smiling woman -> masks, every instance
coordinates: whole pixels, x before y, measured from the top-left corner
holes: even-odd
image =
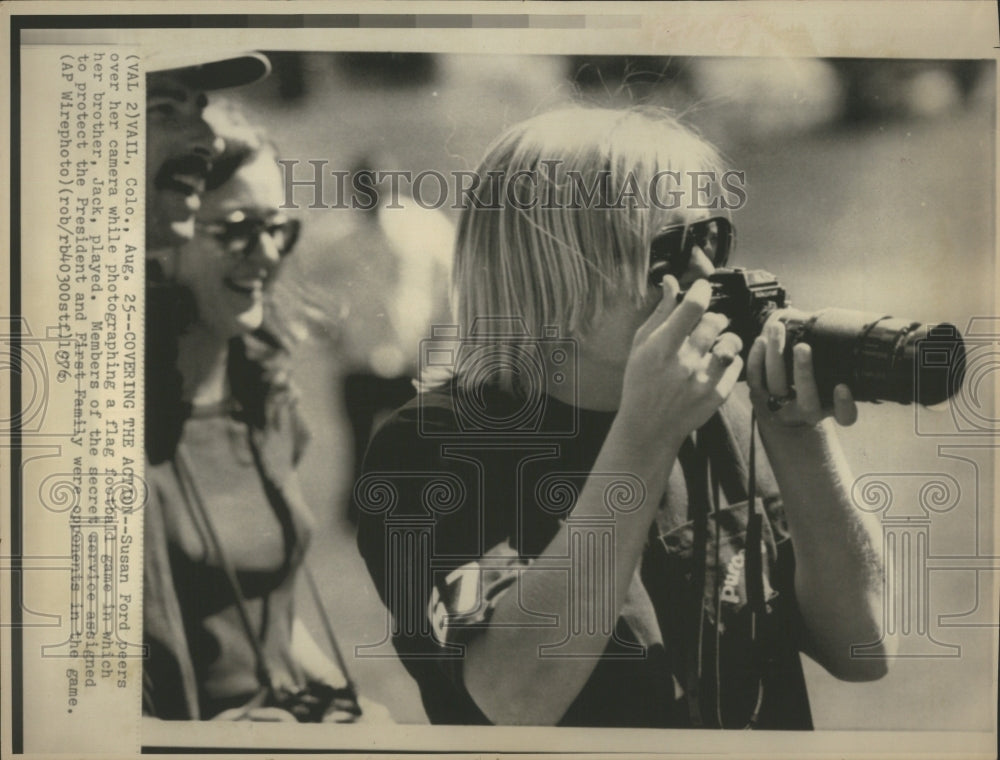
[[[296,470],[307,436],[288,374],[288,353],[268,296],[284,257],[293,250],[299,225],[278,212],[282,183],[269,142],[236,115],[219,109],[206,115],[226,145],[207,175],[192,239],[176,251],[174,278],[169,284],[151,283],[147,294],[147,468],[151,497],[145,523],[145,642],[151,650],[143,672],[145,713],[166,718],[356,721],[362,710],[342,671],[319,649],[295,614],[294,593],[313,523],[298,486]]]
[[[273,281],[284,255],[290,253],[296,237],[297,222],[284,216],[278,209],[282,199],[282,185],[273,149],[264,143],[255,150],[231,137],[227,156],[209,176],[209,182],[217,182],[217,174],[230,168],[226,165],[242,158],[240,168],[230,177],[223,188],[208,187],[195,224],[197,233],[191,242],[182,248],[177,263],[176,279],[194,295],[200,327],[220,338],[230,338],[258,328],[263,324],[265,291]]]

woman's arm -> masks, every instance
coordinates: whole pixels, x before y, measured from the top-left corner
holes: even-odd
[[[530,568],[520,572],[516,587],[499,596],[487,629],[469,643],[463,667],[464,685],[485,715],[496,724],[554,724],[561,718],[587,682],[605,648],[641,556],[647,534],[681,442],[712,415],[730,393],[741,370],[739,338],[729,334],[715,342],[727,320],[716,314],[705,314],[711,290],[705,281],[693,285],[684,301],[676,307],[677,283],[670,278],[664,282],[662,302],[636,334],[626,369],[620,409],[593,467],[593,473],[630,473],[645,485],[645,500],[637,510],[616,517],[612,558],[582,553],[575,555],[574,576],[597,579],[588,592],[568,599],[565,564],[568,529],[566,523]],[[570,523],[592,516],[608,516],[599,478],[589,478],[569,516]],[[542,647],[568,639],[578,657],[542,657]],[[598,632],[573,632],[569,627],[571,615],[584,619],[607,616],[595,626]],[[556,627],[533,627],[526,611],[556,615]],[[563,570],[545,570],[555,562],[562,564]]]
[[[813,373],[811,347],[801,343],[794,348],[795,400],[775,412],[767,407],[769,391],[780,398],[789,392],[783,362],[784,326],[775,319],[753,346],[748,359],[748,379],[763,441],[782,496],[796,557],[795,586],[798,605],[811,637],[809,653],[833,675],[844,680],[858,681],[878,679],[888,670],[884,657],[854,658],[851,653],[852,646],[870,644],[882,640],[883,588],[883,559],[881,555],[881,527],[875,516],[857,509],[850,498],[851,474],[828,415],[844,426],[854,423],[858,412],[846,385],[835,388],[833,409],[821,409]],[[885,655],[890,654],[891,642],[881,641]]]
[[[593,472],[627,472],[641,478],[646,488],[645,502],[634,512],[617,515],[614,527],[613,557],[598,558],[584,551],[577,555],[572,574],[611,581],[612,588],[600,586],[571,600],[565,571],[569,529],[565,522],[550,544],[529,569],[520,572],[514,587],[499,597],[487,630],[470,641],[463,667],[464,685],[485,715],[496,724],[555,725],[581,691],[609,642],[605,631],[613,629],[646,540],[648,530],[665,485],[665,469],[671,465],[677,452],[663,447],[639,447],[616,420],[595,463]],[[570,514],[570,522],[589,516],[608,516],[599,479],[589,478]],[[597,623],[598,634],[570,632],[571,603],[580,606],[571,612],[583,620],[611,616]],[[575,658],[542,657],[542,648],[570,638]],[[537,627],[537,619],[524,611],[557,615],[558,623],[555,627]],[[610,592],[612,605],[600,603]],[[562,566],[562,570],[545,570],[554,564]]]

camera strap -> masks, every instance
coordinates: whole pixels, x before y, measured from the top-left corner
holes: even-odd
[[[748,458],[747,507],[748,513],[745,546],[745,574],[747,599],[751,612],[751,635],[755,659],[758,669],[758,694],[755,706],[745,728],[753,728],[758,720],[763,700],[764,691],[763,676],[763,661],[767,657],[760,644],[759,633],[760,618],[767,613],[764,598],[764,585],[762,547],[762,528],[763,514],[757,509],[756,488],[756,412],[752,409],[751,414]]]
[[[196,483],[184,446],[179,443],[173,463],[176,475],[186,498],[199,517],[212,551],[218,559],[234,598],[239,619],[254,652],[257,676],[262,688],[258,694],[244,706],[247,710],[260,705],[268,695],[275,695],[274,680],[268,667],[262,642],[250,619],[247,602],[234,567],[220,540]],[[324,632],[337,664],[347,682],[341,691],[348,703],[343,709],[357,716],[362,714],[356,685],[351,676],[320,594],[315,578],[304,558],[300,566],[306,578],[310,594],[315,604]],[[269,501],[282,498],[279,490],[264,473],[259,447],[251,434],[250,447]]]
[[[748,510],[746,538],[746,562],[745,573],[748,603],[754,616],[766,613],[763,578],[763,561],[761,548],[763,515],[756,507],[756,412],[751,410],[750,435],[748,461],[747,498]]]
[[[325,606],[322,601],[317,583],[309,565],[304,560],[302,567],[312,597],[328,642],[337,664],[346,682],[344,689],[352,702],[351,711],[361,716],[362,710],[358,701],[358,692],[356,684],[351,675],[341,649]]]
[[[692,447],[690,470],[685,468],[688,484],[688,508],[693,514],[693,574],[692,578],[694,614],[691,618],[691,629],[687,637],[693,645],[695,657],[686,657],[685,692],[692,726],[698,728],[706,726],[702,710],[701,684],[703,679],[705,614],[703,608],[705,583],[707,571],[708,517],[710,507],[708,483],[709,471],[708,453],[702,436],[698,434],[698,443]],[[690,445],[690,437],[684,446]]]
[[[693,524],[693,601],[696,606],[688,636],[696,656],[688,659],[685,688],[691,724],[701,728],[711,721],[719,728],[725,727],[722,711],[722,664],[721,660],[722,608],[720,567],[721,533],[719,510],[723,478],[717,467],[712,466],[711,451],[717,450],[715,433],[724,433],[723,425],[710,430],[711,423],[698,431],[686,472],[689,485],[689,508]],[[748,730],[756,725],[763,702],[764,688],[764,666],[767,659],[760,637],[761,616],[766,614],[763,561],[761,548],[763,515],[756,507],[757,478],[756,473],[756,415],[751,411],[747,479],[746,483],[747,519],[744,545],[747,604],[750,612],[751,644],[757,672],[757,693],[754,706],[743,727]],[[712,588],[712,608],[715,613],[713,662],[706,664],[705,641],[706,614],[703,609],[708,560],[709,515],[714,517],[714,548]],[[706,669],[714,682],[714,704],[708,710],[715,715],[707,721],[701,688]]]
[[[262,686],[261,692],[273,692],[273,680],[264,655],[262,643],[250,620],[247,603],[234,567],[220,540],[197,486],[184,444],[180,442],[176,449],[172,464],[179,483],[187,501],[195,511],[203,527],[212,551],[218,559],[236,603],[237,613],[254,653],[257,677]]]

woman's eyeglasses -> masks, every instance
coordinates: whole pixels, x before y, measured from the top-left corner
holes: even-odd
[[[679,280],[688,269],[693,248],[697,245],[711,261],[716,268],[725,266],[735,242],[735,235],[732,223],[725,217],[713,217],[688,224],[669,225],[660,229],[654,237],[650,248],[649,271],[649,283],[658,286],[665,275],[672,275]]]
[[[207,234],[214,236],[229,253],[241,256],[249,256],[259,243],[261,233],[267,233],[281,257],[287,256],[293,249],[299,236],[301,225],[299,219],[292,219],[282,215],[275,215],[265,219],[237,209],[224,219],[210,222],[196,221],[196,226]]]

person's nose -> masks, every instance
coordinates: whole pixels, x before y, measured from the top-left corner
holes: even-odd
[[[680,284],[681,288],[685,289],[698,280],[709,277],[716,270],[712,260],[700,246],[695,245],[692,249],[687,269],[681,279]]]
[[[263,269],[272,270],[281,260],[281,253],[272,235],[267,230],[262,230],[259,234],[257,244],[254,250],[254,255],[256,263]]]
[[[194,121],[189,136],[191,151],[196,154],[210,161],[221,155],[224,149],[224,142],[200,115]]]

